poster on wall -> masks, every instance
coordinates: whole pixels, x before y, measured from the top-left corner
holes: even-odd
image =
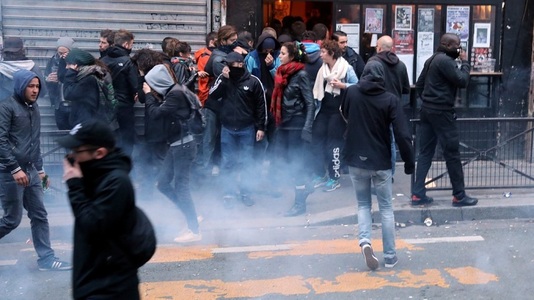
[[[446,32],[451,33],[458,34],[461,40],[467,40],[469,37],[469,18],[470,6],[447,6],[447,27]]]
[[[408,30],[412,29],[412,7],[410,6],[396,6],[395,11],[395,29],[400,30]]]
[[[337,24],[336,26],[336,30],[345,32],[347,34],[348,42],[348,46],[352,48],[358,53],[359,53],[360,30],[360,24],[358,23],[353,23],[351,24]]]
[[[365,32],[372,33],[380,33],[380,35],[383,31],[382,29],[383,27],[383,17],[384,17],[382,8],[366,8],[365,25]]]
[[[432,8],[419,8],[418,11],[418,31],[421,32],[433,32],[434,30],[434,9]]]
[[[393,37],[395,53],[398,54],[413,54],[414,52],[414,34],[413,30],[393,30],[393,32],[392,37]]]
[[[490,43],[491,23],[475,23],[474,26],[474,38],[473,47],[485,48],[489,48],[490,47]]]
[[[417,65],[416,72],[416,77],[418,78],[424,66],[425,61],[433,55],[434,49],[433,50],[434,44],[434,32],[418,32],[417,45],[417,58],[416,67]]]

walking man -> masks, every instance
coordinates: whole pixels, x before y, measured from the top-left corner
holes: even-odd
[[[456,125],[456,117],[454,106],[457,89],[467,87],[469,80],[470,66],[467,60],[467,53],[460,47],[460,39],[456,34],[447,33],[442,36],[436,53],[427,60],[416,84],[416,91],[423,101],[420,116],[421,121],[417,133],[419,148],[415,181],[412,187],[412,194],[411,201],[412,205],[428,204],[434,200],[426,195],[425,180],[431,165],[438,141],[443,151],[449,177],[453,190],[453,196],[452,205],[456,207],[477,205],[478,199],[466,195],[465,191],[464,178],[459,148],[459,137]],[[456,60],[459,56],[461,60],[461,66],[458,70]]]
[[[27,210],[31,223],[32,241],[38,256],[38,265],[40,271],[55,270],[71,270],[71,265],[56,258],[50,244],[50,235],[47,214],[43,201],[43,187],[48,187],[49,183],[48,178],[44,170],[40,147],[40,117],[39,108],[36,102],[39,95],[42,82],[35,73],[24,69],[13,73],[14,95],[0,103],[0,199],[4,213],[0,221],[0,239],[19,226],[22,218],[23,208]]]
[[[347,136],[342,155],[343,159],[349,166],[349,172],[355,191],[358,204],[358,215],[359,243],[367,265],[372,270],[378,269],[378,260],[375,256],[371,244],[372,221],[371,206],[371,186],[375,186],[382,226],[382,238],[385,268],[393,268],[398,262],[395,246],[395,225],[392,203],[392,174],[390,161],[391,155],[391,139],[390,128],[392,127],[398,144],[401,156],[405,163],[405,174],[411,174],[414,170],[414,153],[410,135],[396,96],[386,91],[384,82],[385,74],[383,66],[375,61],[369,61],[364,69],[361,80],[356,85],[349,87],[343,97],[341,105],[341,112],[348,124],[347,129]]]

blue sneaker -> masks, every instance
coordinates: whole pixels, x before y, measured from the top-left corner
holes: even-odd
[[[337,189],[342,185],[337,181],[339,180],[329,179],[325,185],[325,188],[322,190],[325,192],[329,192],[333,191]]]
[[[325,185],[328,181],[328,177],[326,176],[320,177],[322,176],[317,176],[312,182],[314,188],[317,188]]]

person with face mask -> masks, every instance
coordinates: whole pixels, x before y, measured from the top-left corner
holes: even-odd
[[[454,108],[457,89],[468,87],[470,68],[466,52],[461,49],[459,36],[451,33],[445,33],[440,40],[440,45],[435,53],[425,62],[424,67],[416,83],[416,91],[422,102],[419,125],[417,135],[420,152],[417,161],[415,181],[412,187],[412,194],[411,201],[412,205],[429,204],[434,200],[426,195],[425,180],[430,167],[438,141],[442,149],[453,190],[453,196],[452,205],[456,207],[477,205],[478,200],[466,194],[461,158],[459,150],[459,136],[456,124],[456,116]],[[456,58],[461,58],[461,67],[457,67]]]
[[[218,77],[210,91],[210,96],[221,100],[220,120],[221,124],[221,147],[223,179],[227,181],[223,185],[225,189],[223,199],[225,208],[231,208],[238,191],[242,202],[247,206],[255,204],[250,195],[250,180],[254,177],[250,170],[253,163],[253,152],[254,142],[263,140],[267,123],[265,91],[262,84],[258,78],[250,74],[245,67],[242,55],[236,52],[231,52],[225,59],[227,66],[222,69],[222,73]],[[239,189],[237,182],[237,172],[241,170],[241,181]]]

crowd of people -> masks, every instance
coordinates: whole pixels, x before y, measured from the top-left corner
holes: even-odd
[[[325,193],[338,189],[342,172],[350,174],[358,204],[359,243],[368,266],[373,270],[379,266],[371,245],[371,188],[375,190],[381,214],[385,267],[393,267],[397,263],[391,190],[398,146],[406,175],[415,171],[415,154],[399,98],[410,92],[406,65],[395,55],[391,37],[384,35],[377,41],[376,54],[365,62],[360,55],[347,45],[347,34],[341,31],[330,32],[323,24],[315,24],[310,32],[297,21],[280,28],[266,27],[255,42],[250,33],[238,31],[228,24],[206,35],[205,46],[193,53],[190,44],[172,37],[163,38],[160,51],[142,48],[131,55],[135,36],[127,30],[102,30],[99,44],[100,57],[96,58],[87,51],[74,47],[75,41],[65,36],[57,39],[57,52],[50,60],[44,72],[24,56],[23,43],[19,37],[5,39],[0,74],[4,78],[0,87],[0,96],[11,99],[0,102],[0,173],[11,185],[1,184],[0,195],[5,213],[0,223],[0,238],[20,224],[23,203],[32,221],[34,243],[42,269],[69,269],[70,265],[55,258],[49,244],[48,222],[42,200],[41,180],[47,184],[38,146],[39,127],[27,122],[38,122],[36,98],[47,91],[54,109],[58,128],[70,130],[70,135],[78,138],[75,144],[62,142],[71,152],[65,164],[65,174],[76,219],[83,217],[85,197],[100,199],[94,184],[76,181],[93,168],[107,172],[110,165],[122,169],[121,178],[131,170],[136,148],[143,153],[139,160],[148,186],[154,186],[181,210],[187,221],[187,229],[174,240],[179,243],[201,241],[200,222],[190,191],[191,178],[203,178],[217,173],[223,182],[220,197],[225,208],[229,209],[240,203],[250,207],[255,204],[255,193],[259,188],[258,176],[267,165],[268,188],[275,197],[281,182],[292,181],[294,188],[294,204],[284,215],[290,217],[305,214],[307,196],[320,187]],[[436,53],[427,62],[416,86],[422,101],[421,151],[411,203],[416,206],[433,202],[426,194],[424,183],[437,142],[442,144],[453,187],[453,206],[475,205],[477,200],[465,194],[453,109],[455,88],[467,85],[469,67],[456,35],[445,34]],[[94,119],[103,120],[114,135],[113,139],[93,133],[91,140],[82,134]],[[195,110],[189,97],[193,91],[197,95],[204,128],[201,133],[192,131],[188,122]],[[139,143],[135,128],[134,106],[137,101],[145,105],[143,142]],[[121,198],[133,198],[130,183],[126,182]],[[126,199],[123,205],[131,210],[133,203]],[[463,65],[458,69],[455,61],[459,56]],[[98,202],[104,215],[109,208]],[[29,115],[26,119],[12,118],[23,114]]]

